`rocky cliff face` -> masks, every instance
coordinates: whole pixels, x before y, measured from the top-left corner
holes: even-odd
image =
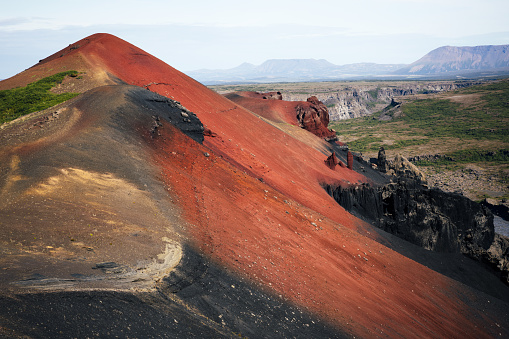
[[[365,116],[370,115],[381,110],[391,103],[392,99],[396,97],[424,93],[437,93],[471,86],[480,83],[479,81],[464,81],[460,82],[450,81],[438,81],[434,82],[404,82],[389,86],[380,86],[380,84],[366,84],[360,83],[317,93],[311,91],[308,93],[296,93],[289,91],[282,91],[283,100],[294,101],[303,101],[310,95],[314,95],[327,106],[331,121],[335,121]]]
[[[365,184],[359,186],[343,187],[328,185],[323,185],[326,190],[339,204],[352,213],[365,219],[383,230],[431,251],[451,253],[461,253],[482,263],[495,273],[505,284],[509,285],[509,238],[495,233],[493,223],[493,215],[488,208],[461,195],[442,191],[438,189],[429,189],[414,179],[402,177],[396,181],[382,186],[375,187]]]
[[[500,272],[501,280],[509,286],[509,238],[495,233],[495,238],[491,246],[482,258],[483,261],[493,268],[496,272]]]
[[[439,252],[460,252],[478,259],[486,255],[486,251],[493,243],[495,234],[492,214],[488,208],[469,199],[459,194],[448,193],[438,189],[429,189],[426,183],[426,178],[422,172],[405,158],[398,154],[392,163],[387,161],[384,148],[380,148],[378,155],[378,169],[382,172],[392,176],[398,181],[379,186],[363,185],[344,188],[327,185],[325,187],[329,194],[344,208],[368,220],[379,228],[426,249]]]
[[[479,259],[482,253],[489,249],[495,237],[493,222],[493,216],[488,209],[460,195],[448,193],[435,189],[429,189],[412,179],[406,178],[401,178],[396,182],[378,187],[364,185],[345,188],[339,187],[326,186],[326,190],[344,208],[371,221],[381,229],[429,250],[441,252],[460,252]]]
[[[462,253],[482,263],[493,271],[505,284],[509,285],[509,237],[495,233],[494,218],[488,203],[479,204],[460,194],[443,191],[437,188],[428,189],[426,178],[413,164],[398,154],[393,162],[386,159],[385,152],[381,147],[377,161],[377,167],[379,171],[392,177],[393,181],[375,186],[367,184],[345,187],[329,185],[323,185],[327,192],[342,206],[347,210],[389,233],[393,234],[416,245],[435,252]]]

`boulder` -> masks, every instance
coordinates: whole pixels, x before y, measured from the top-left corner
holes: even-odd
[[[326,106],[314,96],[310,97],[306,102],[301,102],[295,107],[297,119],[300,127],[305,129],[314,134],[329,141],[338,140],[335,131],[327,128],[329,123],[329,114]]]
[[[334,170],[335,168],[340,162],[335,153],[336,152],[332,152],[332,154],[325,160],[325,164],[331,169]]]
[[[217,133],[213,132],[213,131],[206,127],[205,126],[203,133],[204,136],[213,137],[217,137]]]

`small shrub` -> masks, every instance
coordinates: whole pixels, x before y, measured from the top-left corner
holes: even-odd
[[[80,93],[71,93],[55,94],[50,92],[50,89],[59,83],[61,83],[66,76],[73,75],[75,76],[79,73],[75,71],[68,71],[59,73],[53,75],[27,85],[26,87],[21,87],[13,89],[0,91],[0,123],[4,123],[15,119],[19,117],[33,112],[40,111],[53,106],[77,96]]]

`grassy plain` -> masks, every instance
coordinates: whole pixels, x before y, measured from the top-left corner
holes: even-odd
[[[427,175],[431,184],[449,191],[458,191],[474,200],[492,198],[500,202],[507,202],[509,196],[509,79],[497,82],[439,94],[423,95],[395,98],[403,104],[391,114],[395,117],[389,121],[380,121],[377,115],[333,123],[331,127],[338,132],[339,138],[347,142],[352,150],[361,152],[370,157],[376,157],[380,145],[384,147],[389,158],[398,153],[408,157],[422,155],[433,155],[438,154],[446,156],[436,161],[420,161],[416,163]]]
[[[355,119],[345,120],[331,124],[341,139],[347,142],[352,150],[365,153],[367,155],[375,155],[381,145],[390,153],[400,153],[410,156],[429,154],[447,154],[454,158],[463,159],[470,158],[465,155],[471,153],[471,161],[494,161],[494,157],[481,158],[479,153],[486,153],[509,149],[509,80],[499,82],[438,94],[408,96],[395,98],[403,103],[400,108],[393,112],[394,118],[389,121],[380,121],[377,114],[372,116]],[[508,159],[497,159],[497,161],[507,162]]]

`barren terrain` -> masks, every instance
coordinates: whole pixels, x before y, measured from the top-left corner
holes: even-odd
[[[322,139],[284,121],[276,121],[243,108],[140,49],[110,34],[94,34],[52,55],[21,74],[0,83],[2,90],[22,86],[54,72],[71,69],[87,76],[65,82],[55,91],[91,89],[62,104],[5,125],[0,131],[0,303],[0,335],[16,337],[88,336],[249,337],[492,337],[509,335],[508,310],[509,291],[500,279],[460,253],[430,253],[378,229],[342,208],[324,189],[324,183],[346,187],[369,185],[382,175],[357,160],[351,169],[340,166],[331,169],[324,162],[335,148]]]

